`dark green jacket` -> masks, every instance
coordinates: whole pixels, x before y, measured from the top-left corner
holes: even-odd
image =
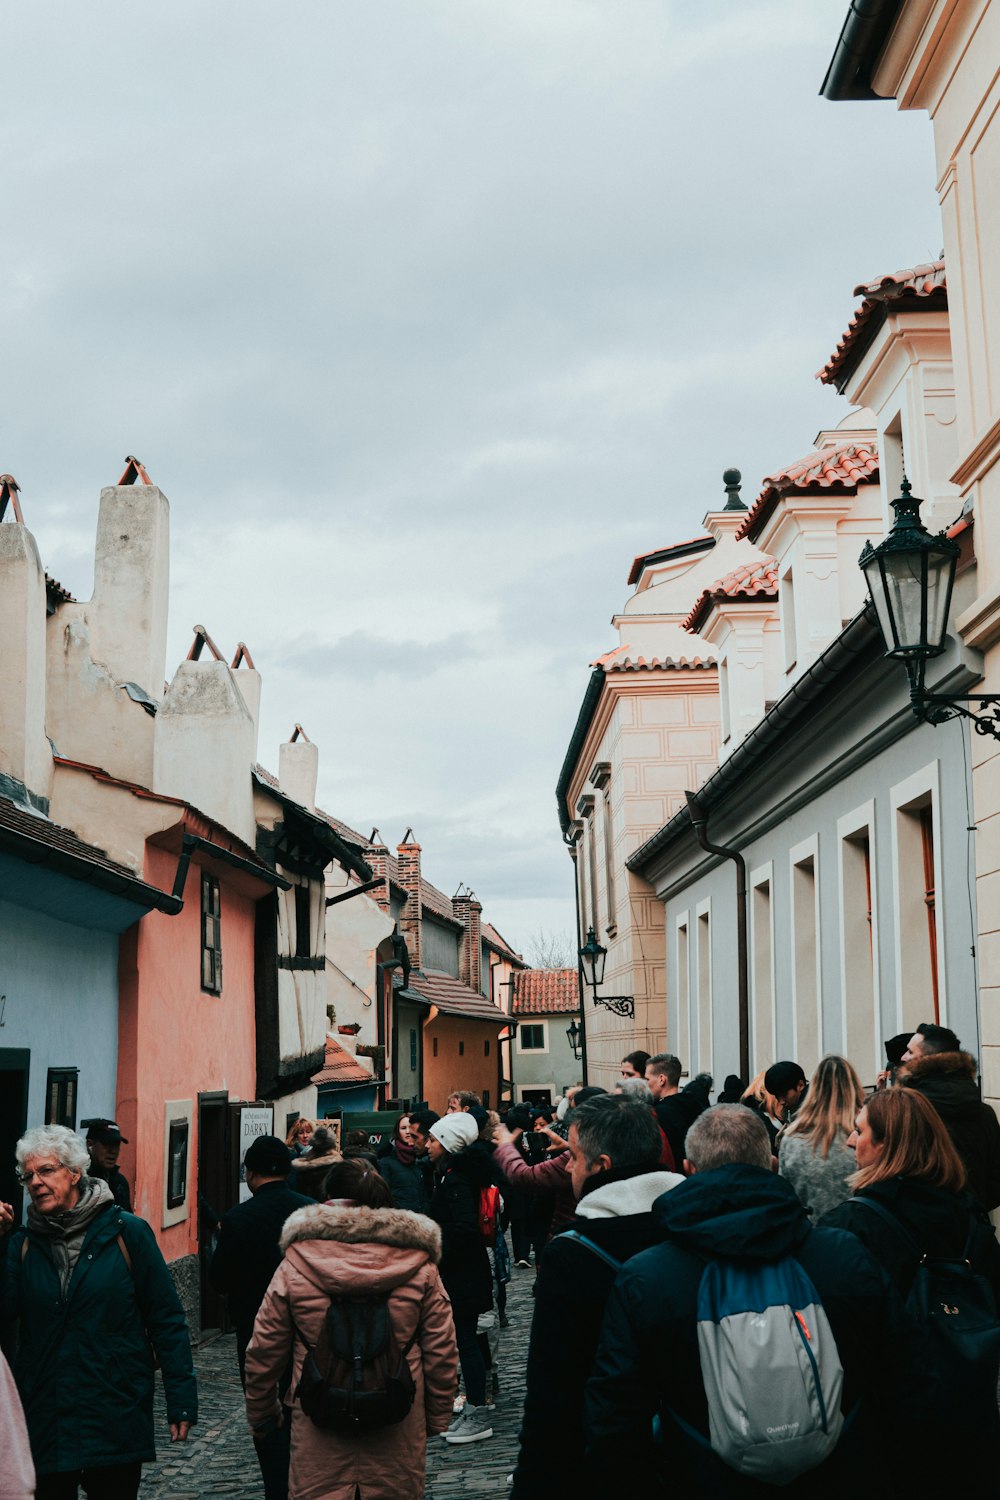
[[[19,1347],[12,1366],[25,1411],[36,1471],[41,1475],[100,1465],[118,1465],[154,1459],[152,1343],[161,1366],[169,1422],[196,1421],[196,1388],[188,1330],[173,1282],[149,1225],[110,1202],[91,1222],[64,1299],[46,1239],[22,1227],[7,1242],[2,1293],[2,1319],[5,1335],[19,1322]],[[130,1255],[131,1271],[116,1239],[120,1235]]]

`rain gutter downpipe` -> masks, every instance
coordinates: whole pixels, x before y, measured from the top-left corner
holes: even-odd
[[[737,849],[712,843],[707,834],[708,815],[696,793],[687,790],[686,797],[693,831],[702,849],[711,854],[733,861],[736,865],[737,885],[737,969],[738,991],[739,1065],[741,1077],[746,1080],[750,1078],[749,1063],[749,992],[747,922],[747,880],[745,859]]]

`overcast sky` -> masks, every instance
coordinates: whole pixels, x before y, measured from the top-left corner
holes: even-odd
[[[172,505],[171,671],[200,621],[228,653],[244,638],[265,678],[260,759],[277,769],[277,746],[298,719],[321,748],[320,803],[366,833],[376,823],[391,846],[411,824],[423,846],[425,873],[448,892],[467,882],[511,941],[524,946],[535,930],[572,931],[572,887],[553,792],[593,657],[616,642],[608,621],[625,600],[632,555],[692,535],[721,496],[721,470],[737,463],[750,500],[767,472],[802,455],[848,408],[812,378],[849,320],[856,281],[935,257],[942,244],[929,123],[890,104],[834,105],[817,97],[848,0],[312,0],[145,6],[94,2],[12,6],[5,17],[0,244],[0,469],[14,473],[49,572],[89,598],[98,493],[136,452]]]

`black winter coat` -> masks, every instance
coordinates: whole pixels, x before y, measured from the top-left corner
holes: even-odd
[[[546,1494],[571,1496],[575,1500],[588,1500],[592,1493],[585,1460],[586,1434],[584,1415],[585,1388],[595,1360],[606,1303],[618,1273],[592,1250],[567,1237],[564,1230],[549,1242],[539,1268],[526,1372],[524,1411],[511,1500],[534,1500]],[[575,1217],[568,1226],[622,1263],[657,1242],[659,1235],[651,1211],[604,1218]]]
[[[46,1474],[94,1466],[130,1464],[155,1459],[153,1419],[154,1368],[151,1345],[160,1361],[169,1422],[197,1421],[197,1400],[189,1333],[173,1281],[149,1225],[109,1202],[91,1220],[64,1297],[46,1238],[25,1227],[13,1233],[7,1246],[1,1305],[5,1331],[19,1321],[19,1346],[13,1368],[24,1408],[37,1473]],[[129,1253],[131,1269],[117,1241],[120,1235]]]
[[[674,1168],[678,1173],[683,1172],[685,1138],[688,1130],[694,1122],[710,1105],[711,1075],[699,1074],[680,1091],[656,1102],[653,1107],[659,1126],[666,1136],[673,1154]]]
[[[970,1053],[952,1052],[926,1056],[907,1067],[896,1079],[900,1085],[916,1089],[924,1095],[938,1112],[967,1171],[969,1190],[988,1212],[1000,1205],[1000,1122],[992,1108],[982,1102],[976,1080],[976,1062]]]
[[[493,1304],[492,1270],[486,1245],[479,1228],[479,1199],[481,1189],[493,1181],[492,1155],[484,1144],[477,1141],[464,1151],[443,1159],[427,1211],[428,1215],[439,1224],[442,1234],[441,1278],[457,1316],[488,1312]]]
[[[970,1258],[972,1269],[989,1281],[1000,1308],[1000,1247],[988,1217],[970,1193],[953,1194],[914,1179],[898,1178],[872,1184],[822,1217],[821,1226],[848,1230],[858,1237],[882,1267],[904,1301],[908,1294],[919,1262],[907,1240],[878,1214],[864,1206],[863,1199],[870,1198],[894,1214],[904,1230],[927,1256],[960,1258],[973,1230]]]
[[[242,1372],[246,1348],[252,1336],[254,1321],[268,1286],[282,1258],[279,1243],[285,1221],[291,1213],[312,1203],[313,1199],[291,1189],[285,1181],[264,1183],[249,1200],[234,1207],[222,1219],[217,1245],[209,1269],[209,1278],[213,1289],[227,1296],[236,1333],[238,1358]]]
[[[392,1148],[380,1154],[377,1160],[378,1170],[392,1192],[394,1208],[426,1214],[429,1197],[424,1163],[419,1157],[408,1163],[402,1161]]]
[[[885,1455],[899,1452],[899,1423],[891,1405],[895,1381],[892,1351],[897,1324],[894,1295],[870,1255],[852,1234],[813,1226],[787,1180],[759,1168],[740,1165],[697,1174],[656,1201],[653,1212],[664,1242],[634,1258],[620,1274],[608,1303],[595,1372],[587,1388],[588,1460],[593,1484],[610,1490],[626,1453],[630,1472],[658,1475],[671,1494],[727,1500],[731,1497],[774,1495],[775,1489],[739,1475],[681,1430],[671,1412],[708,1438],[708,1411],[701,1376],[696,1318],[699,1286],[706,1263],[713,1257],[761,1263],[793,1254],[813,1281],[828,1315],[844,1369],[844,1412],[859,1404],[857,1415],[832,1456],[797,1483],[810,1500],[841,1500],[857,1488],[859,1476],[885,1467]],[[658,1412],[663,1424],[663,1447],[654,1448],[650,1425]]]

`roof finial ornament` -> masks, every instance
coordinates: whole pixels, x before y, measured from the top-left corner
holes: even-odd
[[[740,497],[742,475],[740,470],[736,468],[728,468],[724,471],[723,478],[727,499],[724,509],[729,512],[745,512],[747,507]]]
[[[23,515],[19,501],[19,485],[12,475],[3,473],[0,477],[0,521],[2,521],[9,505],[12,510],[14,521],[19,524],[23,524]]]

